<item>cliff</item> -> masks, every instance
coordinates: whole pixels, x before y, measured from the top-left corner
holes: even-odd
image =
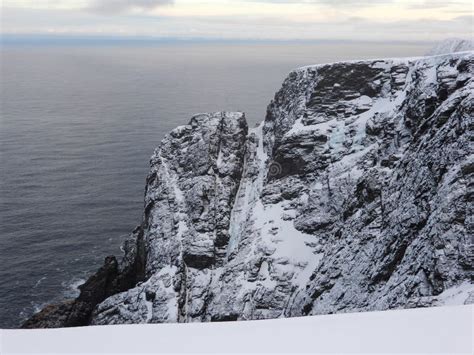
[[[451,38],[452,39],[447,39],[438,43],[425,54],[429,56],[445,54],[458,52],[469,51],[474,51],[474,39]]]
[[[268,108],[265,120],[256,128],[248,130],[244,113],[223,112],[197,115],[189,123],[170,132],[153,154],[145,191],[144,218],[124,246],[124,256],[119,262],[113,257],[83,286],[79,299],[48,307],[25,323],[24,327],[51,327],[72,325],[243,320],[466,303],[474,303],[473,264],[473,179],[472,131],[474,112],[473,51],[422,58],[344,62],[300,68],[290,73]]]

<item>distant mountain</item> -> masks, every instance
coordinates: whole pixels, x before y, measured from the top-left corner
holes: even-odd
[[[467,40],[469,39],[463,39],[453,38],[451,39],[447,39],[439,43],[432,48],[427,54],[428,56],[437,55],[466,51],[470,51],[474,50],[474,39]]]
[[[78,299],[47,307],[25,323],[24,327],[49,327],[100,324],[221,321],[258,319],[468,303],[474,303],[472,238],[473,232],[473,189],[474,162],[472,146],[474,107],[474,52],[410,59],[395,59],[344,62],[304,67],[291,72],[268,107],[265,120],[256,128],[249,130],[243,113],[222,112],[196,115],[187,125],[176,128],[165,137],[153,155],[146,185],[143,220],[124,245],[125,255],[120,261],[108,256],[104,266],[83,285]]]

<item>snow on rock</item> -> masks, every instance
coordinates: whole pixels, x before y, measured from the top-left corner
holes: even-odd
[[[331,313],[469,303],[474,302],[472,238],[473,233],[472,184],[473,167],[472,140],[474,89],[473,74],[474,54],[470,52],[423,58],[344,62],[304,67],[291,72],[268,107],[266,118],[258,127],[248,131],[243,113],[219,113],[198,115],[166,136],[153,155],[145,193],[145,210],[142,224],[129,239],[118,274],[134,270],[139,273],[133,286],[113,289],[95,308],[88,323],[97,324],[225,321],[273,318]]]
[[[474,39],[466,39],[453,38],[442,41],[433,47],[427,54],[428,56],[437,55],[466,51],[470,51],[474,50]]]

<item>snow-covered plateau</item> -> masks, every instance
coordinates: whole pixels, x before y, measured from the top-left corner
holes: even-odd
[[[356,354],[440,354],[452,355],[456,354],[473,355],[473,305],[448,307],[433,307],[429,308],[302,317],[257,321],[190,324],[152,324],[25,330],[0,330],[0,351],[1,355],[20,354],[173,354],[179,353],[224,354],[300,354]]]
[[[104,266],[83,285],[77,299],[46,307],[23,325],[28,328],[141,323],[202,322],[262,319],[474,303],[473,184],[474,51],[428,57],[344,62],[304,67],[290,73],[268,107],[265,120],[256,128],[248,129],[244,112],[223,112],[199,114],[167,135],[153,154],[146,185],[143,220],[123,246],[124,255],[120,260],[107,256]]]

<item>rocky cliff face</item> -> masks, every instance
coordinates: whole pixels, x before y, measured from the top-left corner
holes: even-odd
[[[88,316],[87,324],[225,321],[269,318],[474,302],[473,265],[473,176],[472,131],[474,112],[473,52],[415,59],[357,61],[305,67],[291,72],[269,106],[264,123],[248,131],[244,114],[227,112],[197,115],[185,126],[178,127],[166,136],[152,157],[146,189],[144,220],[124,246],[125,254]]]

